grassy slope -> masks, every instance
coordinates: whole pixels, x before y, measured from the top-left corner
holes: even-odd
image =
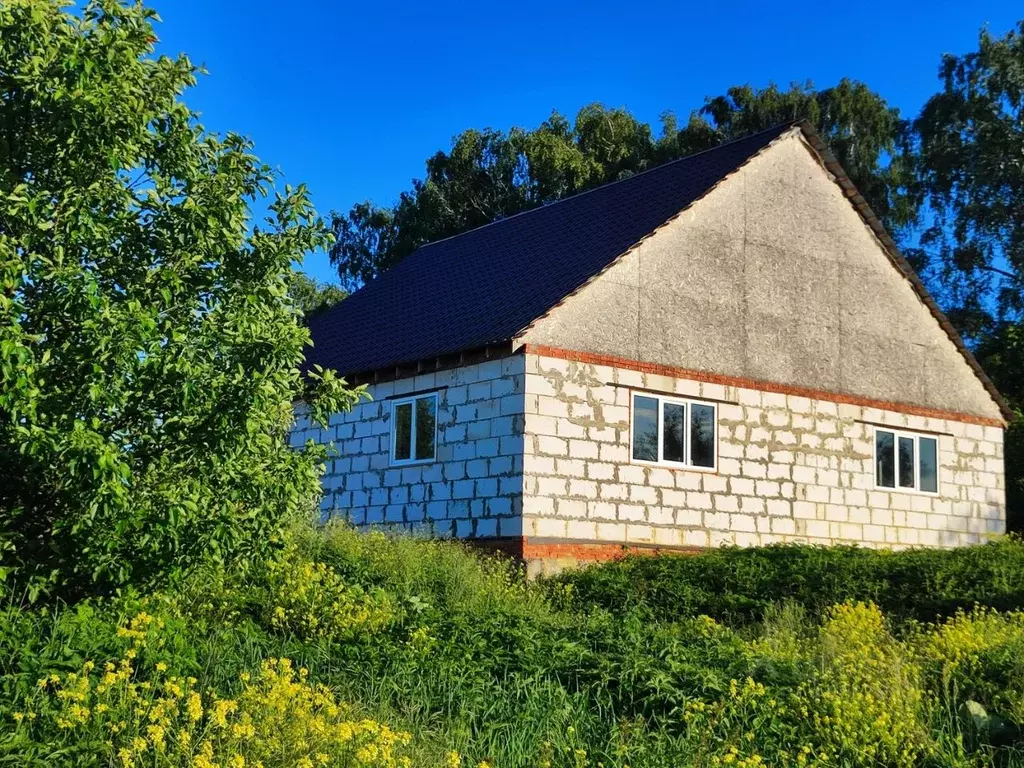
[[[123,654],[126,640],[116,632],[143,609],[165,621],[158,641],[142,651],[138,667],[143,679],[160,663],[228,696],[238,692],[239,676],[269,657],[289,657],[369,715],[411,730],[415,764],[442,765],[450,749],[497,766],[682,765],[819,763],[823,765],[985,765],[1018,761],[1016,722],[1024,722],[1024,619],[983,614],[960,618],[945,627],[920,627],[912,621],[983,603],[1005,610],[1020,607],[1024,572],[1024,545],[1010,541],[966,552],[886,555],[843,549],[771,548],[755,551],[725,551],[689,558],[629,559],[530,587],[497,562],[484,562],[453,544],[387,538],[336,529],[325,536],[301,531],[284,564],[245,582],[220,574],[197,577],[169,597],[131,598],[48,612],[8,609],[0,622],[0,716],[7,724],[43,674],[76,670],[89,658],[99,663]],[[0,764],[24,764],[28,747],[0,739]],[[886,607],[890,622],[868,607],[829,608],[834,602],[868,599]],[[1003,719],[974,720],[963,715],[969,698]],[[107,764],[99,749],[65,764]],[[51,738],[37,728],[36,742]]]

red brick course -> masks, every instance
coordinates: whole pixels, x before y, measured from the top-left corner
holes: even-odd
[[[555,541],[548,539],[531,539],[527,537],[507,537],[503,538],[472,539],[467,542],[475,548],[494,553],[501,553],[524,561],[549,560],[573,560],[579,562],[598,562],[618,559],[628,555],[694,554],[702,550],[696,547],[669,547],[650,545],[629,545],[611,542]]]
[[[588,364],[613,367],[676,378],[810,398],[919,416],[1001,428],[1007,426],[1004,420],[915,405],[877,400],[860,396],[705,372],[605,355],[563,349],[533,344],[524,344],[521,350],[525,353]]]

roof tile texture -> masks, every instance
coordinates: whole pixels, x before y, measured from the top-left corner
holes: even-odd
[[[395,367],[508,341],[665,222],[707,193],[714,185],[792,127],[789,123],[714,148],[423,247],[327,312],[310,320],[314,345],[307,362],[351,374]]]

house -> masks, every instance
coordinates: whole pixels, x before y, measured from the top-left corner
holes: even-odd
[[[891,547],[947,547],[978,542],[1005,529],[1003,437],[1008,407],[820,138],[802,121],[771,129],[426,246],[311,323],[311,360],[367,385],[372,399],[317,429],[300,414],[293,441],[333,441],[338,451],[324,478],[323,513],[364,526],[389,526],[475,540],[545,566],[614,556],[626,547],[668,550],[792,541]]]

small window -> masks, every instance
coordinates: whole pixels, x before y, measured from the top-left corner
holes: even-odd
[[[716,465],[716,407],[711,404],[674,399],[645,394],[634,393],[632,413],[631,454],[633,460],[639,462],[707,469],[714,469]]]
[[[426,395],[392,401],[392,464],[428,462],[436,460],[436,426],[437,396],[435,392]]]
[[[937,438],[917,434],[877,428],[875,432],[875,483],[877,487],[897,490],[918,491],[933,493],[938,493],[938,465]]]

